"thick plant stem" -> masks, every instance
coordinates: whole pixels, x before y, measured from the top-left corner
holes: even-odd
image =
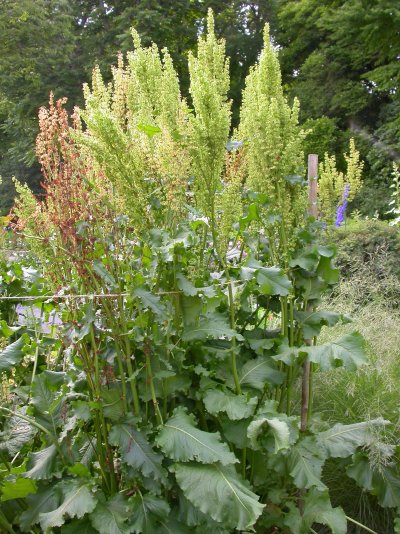
[[[133,378],[134,372],[131,359],[131,345],[130,340],[128,334],[124,308],[122,298],[121,296],[118,300],[119,312],[120,310],[121,323],[125,337],[125,358],[128,372],[129,376],[130,387],[132,395],[133,404],[135,416],[140,414],[140,407],[139,400],[135,378]]]
[[[234,336],[232,339],[231,362],[232,373],[235,385],[236,393],[241,395],[241,388],[237,370],[236,355],[236,339]],[[233,331],[236,325],[235,320],[234,304],[233,297],[232,284],[230,280],[228,280],[228,289],[229,301],[230,317],[231,327]]]
[[[289,416],[291,412],[292,385],[293,379],[293,367],[288,365],[287,374],[287,379],[286,412]],[[294,299],[290,297],[289,308],[289,345],[291,348],[294,344]]]
[[[3,512],[0,511],[0,525],[3,530],[4,528],[4,532],[7,532],[11,534],[15,534],[15,532],[11,525],[8,521],[3,513]]]
[[[156,396],[153,380],[153,377],[151,363],[150,354],[145,355],[147,359],[146,363],[150,386],[150,391],[154,408],[156,417],[158,424],[162,425],[163,423],[163,419],[159,406]]]

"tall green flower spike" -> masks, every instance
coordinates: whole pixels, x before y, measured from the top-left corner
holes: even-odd
[[[207,21],[208,31],[206,37],[199,37],[197,56],[189,53],[190,93],[193,101],[194,113],[189,118],[189,137],[196,205],[209,218],[215,242],[216,238],[215,226],[216,222],[216,194],[221,188],[221,175],[223,167],[231,120],[231,103],[226,96],[229,89],[229,62],[225,55],[225,41],[217,39],[214,29],[214,16],[209,9]]]
[[[274,200],[271,212],[281,218],[280,229],[281,244],[286,250],[289,245],[290,237],[297,220],[303,215],[306,204],[306,192],[296,180],[289,181],[286,177],[298,174],[303,162],[302,143],[306,133],[298,126],[299,104],[296,98],[291,108],[283,93],[280,67],[277,55],[270,42],[269,27],[267,23],[264,30],[264,46],[258,64],[253,67],[247,77],[240,117],[239,137],[246,142],[245,155],[247,162],[248,172],[246,185],[250,190],[265,193]]]

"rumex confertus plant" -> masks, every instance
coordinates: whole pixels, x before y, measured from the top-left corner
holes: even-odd
[[[0,355],[0,371],[11,379],[18,365],[18,380],[11,388],[13,402],[1,409],[3,420],[0,525],[7,532],[87,532],[114,533],[202,532],[211,527],[222,533],[239,531],[307,533],[315,523],[328,525],[335,534],[347,532],[345,511],[331,505],[328,489],[322,478],[322,469],[328,458],[342,458],[350,475],[362,484],[359,470],[364,461],[361,450],[371,444],[385,420],[329,427],[308,412],[308,429],[300,431],[298,383],[305,360],[323,372],[340,365],[352,370],[366,362],[362,339],[356,332],[321,346],[315,341],[322,327],[349,320],[340,314],[317,309],[321,295],[338,281],[333,247],[318,244],[319,223],[307,216],[306,192],[300,170],[302,133],[297,123],[298,103],[290,109],[282,92],[279,65],[266,29],[264,50],[247,81],[237,141],[229,142],[230,105],[227,99],[229,80],[223,42],[215,38],[212,13],[208,16],[208,34],[200,39],[198,53],[190,58],[192,110],[180,96],[176,75],[166,50],[161,58],[156,45],[144,49],[134,31],[135,51],[120,59],[108,87],[95,68],[92,86],[85,89],[85,109],[75,111],[83,126],[68,127],[61,103],[49,106],[56,116],[51,138],[44,152],[52,172],[42,203],[23,193],[17,207],[22,229],[27,214],[42,214],[25,221],[27,243],[57,235],[51,243],[57,255],[38,253],[46,275],[57,268],[60,254],[66,266],[57,272],[58,293],[48,298],[62,318],[63,328],[42,333],[34,377],[28,366],[31,330],[28,325],[4,326],[13,342]],[[31,431],[13,436],[11,429],[15,421]],[[380,475],[371,468],[372,487]],[[254,107],[251,95],[255,94],[260,105]],[[51,212],[58,201],[60,212]]]

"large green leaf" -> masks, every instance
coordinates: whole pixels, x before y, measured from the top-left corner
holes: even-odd
[[[248,386],[263,392],[266,384],[278,385],[283,382],[285,375],[281,372],[274,368],[274,364],[269,357],[260,356],[260,357],[248,361],[244,364],[239,373],[239,381],[242,386]]]
[[[170,508],[167,502],[159,497],[148,494],[142,495],[141,493],[137,493],[131,500],[131,512],[129,524],[130,531],[139,534],[154,534],[156,531],[156,527],[157,523],[164,520],[169,516]]]
[[[247,431],[247,435],[254,450],[259,450],[262,448],[258,440],[259,436],[265,432],[269,432],[273,435],[275,446],[274,448],[276,453],[283,449],[289,448],[290,431],[286,422],[276,418],[270,418],[262,417],[250,423]]]
[[[230,327],[228,321],[222,316],[216,315],[214,316],[201,317],[196,324],[187,325],[184,329],[182,337],[184,341],[203,341],[209,338],[216,339],[224,338],[231,339],[234,337],[239,340],[243,340],[243,337]]]
[[[326,486],[321,480],[322,468],[326,459],[325,451],[320,447],[314,437],[308,436],[291,448],[288,458],[288,467],[290,474],[293,478],[295,484],[299,489],[315,487],[321,490],[325,490]]]
[[[54,475],[54,471],[57,455],[57,450],[54,444],[37,452],[31,452],[29,458],[27,465],[27,471],[22,475],[27,478],[37,480],[50,479]]]
[[[213,433],[205,432],[196,428],[194,416],[186,413],[185,409],[180,407],[176,409],[173,415],[162,427],[156,439],[157,444],[169,458],[178,461],[186,461],[195,460],[204,463],[210,463],[219,462],[224,465],[226,465],[238,462],[235,456],[229,449],[228,445],[222,442],[219,432]]]
[[[363,452],[354,454],[352,464],[346,468],[347,473],[351,478],[355,480],[360,487],[376,495],[379,505],[383,507],[396,508],[400,508],[400,475],[396,465],[389,465],[381,466],[374,470],[368,458]]]
[[[0,501],[6,501],[11,500],[19,498],[25,498],[28,494],[36,493],[37,487],[35,481],[27,479],[22,478],[18,478],[15,480],[4,480],[0,487],[1,495]]]
[[[45,533],[47,529],[62,526],[67,518],[82,518],[85,514],[90,513],[94,510],[97,502],[95,497],[89,486],[81,483],[77,480],[71,480],[60,483],[60,487],[63,497],[60,505],[54,510],[39,515],[41,527]]]
[[[40,521],[40,514],[49,512],[55,509],[59,504],[60,497],[58,492],[54,490],[54,486],[52,486],[40,490],[34,495],[30,495],[26,498],[27,506],[26,510],[20,515],[20,525],[23,531],[29,531],[31,527]]]
[[[122,495],[118,494],[111,499],[105,502],[98,502],[95,509],[90,515],[90,521],[100,534],[128,534],[133,531],[126,522],[132,513],[128,502]]]
[[[0,353],[0,372],[7,371],[11,370],[16,365],[23,359],[25,353],[22,350],[25,344],[25,341],[22,335],[19,339],[9,345],[4,349]]]
[[[4,431],[0,433],[0,450],[6,450],[10,456],[14,456],[21,451],[22,447],[31,440],[33,436],[37,433],[37,429],[28,422],[17,415],[19,413],[25,416],[26,408],[16,410],[16,415],[13,415],[8,418],[4,427]]]
[[[285,517],[284,524],[289,527],[292,534],[309,534],[310,530],[314,524],[318,524],[328,526],[333,534],[347,534],[347,521],[344,511],[339,507],[333,508],[330,501],[329,496],[327,492],[320,492],[314,488],[304,497],[303,514],[297,507],[291,506],[290,512]]]
[[[133,295],[139,298],[145,308],[151,309],[156,316],[161,317],[165,315],[166,310],[165,306],[161,301],[161,296],[155,295],[141,287],[134,289]]]
[[[123,461],[138,470],[146,477],[152,477],[159,480],[165,476],[165,472],[162,466],[162,456],[154,452],[146,438],[140,431],[136,430],[132,424],[124,423],[122,424],[114,424],[109,435],[109,440],[112,445],[119,446]]]
[[[351,318],[342,314],[328,311],[311,311],[307,312],[299,311],[295,311],[294,316],[301,328],[303,328],[304,338],[309,339],[315,336],[318,336],[323,326],[327,326],[332,327],[339,322],[347,323],[351,322]]]
[[[115,280],[115,279],[102,262],[98,260],[94,260],[93,265],[93,269],[94,271],[109,288],[115,289],[117,288],[117,284]]]
[[[258,400],[257,397],[248,398],[245,394],[237,395],[228,390],[222,391],[219,389],[208,389],[203,396],[203,401],[208,412],[213,415],[216,415],[222,412],[226,413],[230,420],[237,420],[244,419],[251,416],[254,412]]]
[[[317,439],[320,446],[324,448],[330,457],[339,457],[344,458],[352,455],[358,447],[368,446],[376,440],[376,429],[384,426],[387,422],[382,419],[370,420],[372,421],[351,424],[347,425],[339,424],[334,425],[331,429],[318,434]]]
[[[250,280],[255,278],[261,293],[265,295],[270,295],[287,296],[289,293],[292,285],[289,279],[280,268],[274,267],[264,267],[260,262],[250,259],[245,266],[242,267],[241,272],[241,278],[244,280]]]
[[[32,386],[32,404],[34,405],[35,409],[43,418],[51,421],[51,424],[57,422],[60,416],[65,399],[64,397],[56,387],[51,385],[50,378],[45,372],[43,372],[36,376]]]
[[[243,530],[253,526],[264,509],[264,505],[258,502],[259,497],[250,490],[246,483],[237,473],[233,466],[222,466],[221,464],[205,465],[191,463],[186,465],[177,463],[173,468],[177,481],[185,496],[191,503],[205,514],[210,516],[216,521],[228,528]]]
[[[354,332],[344,336],[338,340],[320,345],[302,348],[301,350],[307,353],[309,361],[318,364],[322,370],[326,371],[341,365],[350,370],[354,370],[369,361],[365,349],[365,343],[363,338],[358,332]]]

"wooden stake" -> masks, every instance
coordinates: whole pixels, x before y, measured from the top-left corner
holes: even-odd
[[[309,214],[317,219],[318,212],[317,209],[317,188],[318,166],[318,155],[314,154],[308,154],[308,188]],[[311,366],[309,361],[305,361],[303,365],[302,394],[301,413],[301,431],[304,432],[307,430],[308,417],[310,401],[310,372]],[[311,345],[312,340],[305,340],[306,345]],[[307,311],[311,311],[310,306]]]

